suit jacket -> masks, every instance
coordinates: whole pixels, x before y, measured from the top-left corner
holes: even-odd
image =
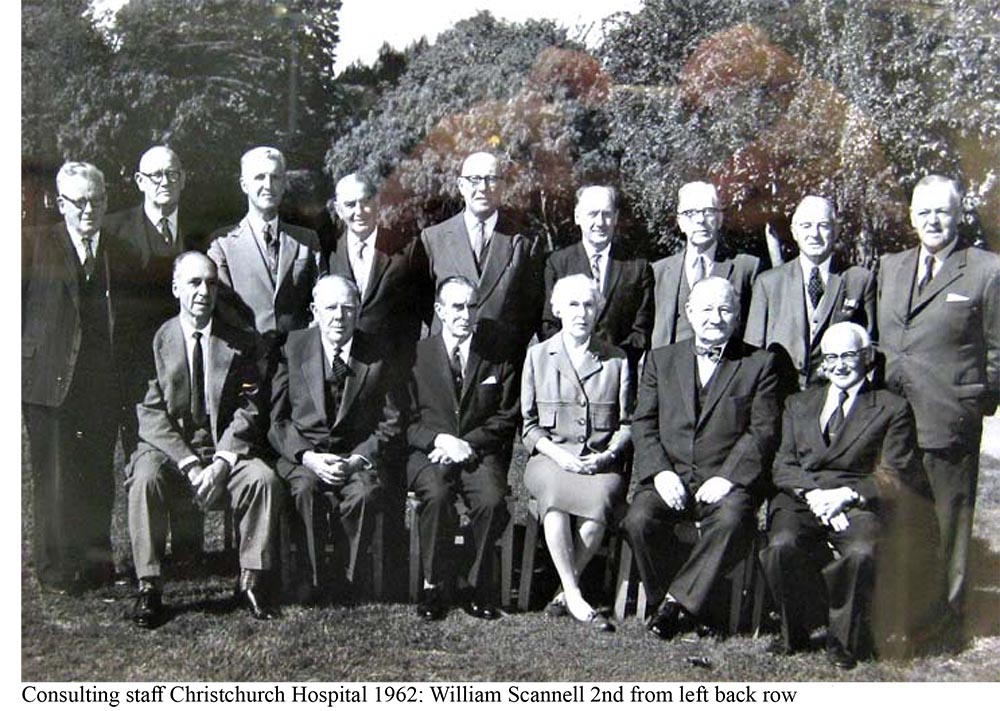
[[[531,454],[540,438],[546,437],[573,455],[605,451],[610,447],[617,449],[629,441],[632,408],[630,368],[624,350],[592,337],[588,353],[579,371],[574,367],[565,348],[561,333],[557,334],[529,349],[522,374],[521,395],[524,445]]]
[[[311,321],[309,306],[312,300],[311,291],[320,273],[319,263],[320,243],[314,231],[279,221],[279,259],[276,282],[272,277],[249,223],[247,216],[238,225],[216,231],[207,254],[218,266],[220,285],[220,307],[225,317],[247,326],[253,326],[259,334],[268,334],[275,331],[283,334],[292,330],[306,327]]]
[[[421,319],[426,319],[433,296],[427,275],[427,265],[420,240],[404,237],[380,227],[375,238],[372,269],[365,292],[362,296],[357,328],[377,341],[385,354],[401,354],[404,350],[410,357],[420,335]],[[354,280],[347,248],[347,236],[344,232],[337,241],[329,257],[328,273]],[[410,369],[411,358],[402,358],[405,370]]]
[[[918,469],[915,425],[912,410],[904,399],[884,390],[861,388],[839,435],[827,446],[820,427],[820,416],[829,387],[817,387],[806,392],[794,394],[786,400],[782,423],[782,440],[775,462],[773,478],[775,486],[794,494],[794,489],[832,489],[847,485],[872,503],[878,502],[881,496],[902,483],[911,484]]]
[[[157,245],[164,240],[156,226],[150,222],[144,211],[144,204],[140,204],[131,208],[107,215],[104,223],[107,229],[120,236],[120,241],[128,246],[137,256],[143,269],[148,269],[151,261],[158,252]],[[178,220],[178,233],[175,237],[175,243],[172,251],[174,256],[185,251],[202,249],[201,237],[189,230],[185,220]]]
[[[628,255],[622,246],[612,243],[609,264],[602,265],[607,272],[603,288],[604,305],[595,324],[593,335],[626,350],[633,364],[637,363],[640,355],[648,348],[654,320],[653,273],[647,260]],[[550,300],[553,288],[558,279],[575,274],[593,276],[583,243],[579,242],[551,253],[546,262],[544,277],[545,285],[542,338],[549,338],[561,329],[561,321],[553,315]]]
[[[886,358],[886,386],[909,401],[916,417],[919,447],[933,449],[957,446],[979,448],[982,418],[994,412],[1000,395],[1000,258],[995,254],[959,244],[920,296],[916,295],[917,248],[883,257],[879,268],[877,326],[879,346]]]
[[[797,259],[762,273],[753,285],[753,294],[743,340],[762,349],[778,343],[787,352],[798,375],[800,389],[817,382],[821,356],[820,343],[827,328],[834,323],[850,321],[862,326],[870,332],[874,329],[875,311],[875,279],[871,271],[853,265],[845,270],[832,262],[825,291],[814,316],[814,332],[810,335],[811,326],[807,321],[805,284],[799,260]]]
[[[675,471],[692,493],[708,478],[721,476],[740,486],[749,487],[767,473],[772,454],[777,445],[780,420],[778,371],[774,354],[747,346],[731,338],[696,410],[696,365],[692,339],[652,350],[646,358],[632,430],[635,453],[635,469],[641,481],[648,484],[654,475],[663,470]]]
[[[218,319],[213,319],[205,375],[209,390],[206,404],[215,450],[229,451],[244,458],[256,449],[259,433],[257,396],[261,371],[258,344],[252,335],[228,325]],[[136,408],[139,424],[140,445],[136,457],[148,446],[163,451],[175,464],[197,453],[190,443],[197,427],[191,422],[190,371],[186,346],[179,317],[174,317],[163,324],[154,337],[153,346],[156,374],[150,381],[145,398]]]
[[[686,319],[684,304],[679,301],[680,282],[685,279],[684,261],[685,249],[677,253],[653,263],[652,268],[655,281],[655,320],[650,348],[658,348],[676,341],[676,323],[679,318]],[[741,316],[740,326],[736,336],[740,336],[749,308],[749,299],[753,283],[760,271],[760,259],[744,254],[731,254],[720,244],[717,249],[711,275],[726,278],[733,286],[739,299]]]
[[[419,341],[408,390],[409,421],[407,435],[412,469],[420,470],[428,463],[426,455],[433,450],[435,437],[442,432],[467,441],[479,458],[491,454],[507,456],[517,427],[518,405],[517,367],[509,362],[491,359],[483,350],[474,335],[464,373],[462,394],[456,393],[450,371],[449,358],[442,335],[438,334]]]
[[[462,212],[422,231],[421,240],[428,262],[430,281],[435,286],[449,276],[461,275],[478,285],[477,329],[495,345],[507,344],[513,357],[522,358],[528,342],[539,326],[541,315],[543,292],[543,245],[541,240],[522,234],[501,210],[488,250],[481,276],[478,274]],[[431,333],[440,332],[440,325],[435,317]]]
[[[25,230],[22,235],[21,310],[21,373],[22,401],[31,404],[55,407],[61,405],[70,389],[82,342],[82,326],[80,308],[79,259],[63,222],[50,227]],[[128,254],[107,230],[102,230],[95,258],[99,269],[108,286],[107,314],[110,351],[114,353],[118,323],[118,285],[130,266]],[[120,393],[116,390],[107,394],[117,408]],[[107,364],[112,373],[117,373],[117,362]]]
[[[355,332],[349,364],[350,372],[343,385],[337,412],[328,412],[324,371],[324,354],[319,327],[315,327],[291,332],[282,348],[271,392],[271,422],[268,439],[281,457],[293,463],[301,463],[302,452],[313,451],[342,455],[357,454],[377,465],[400,436],[400,415],[395,402],[389,396],[389,370],[361,333]]]

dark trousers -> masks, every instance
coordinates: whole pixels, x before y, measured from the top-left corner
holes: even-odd
[[[965,599],[968,557],[977,491],[979,463],[979,447],[956,447],[948,449],[932,449],[922,450],[922,461],[932,490],[940,535],[940,555],[944,569],[946,602],[951,612],[960,617],[963,611]],[[974,441],[979,442],[978,435]]]
[[[848,512],[849,526],[845,531],[837,532],[821,523],[810,510],[807,503],[785,492],[779,492],[772,501],[768,547],[761,551],[760,558],[769,586],[782,615],[782,632],[787,643],[807,637],[812,605],[817,599],[825,599],[828,606],[828,639],[835,639],[846,650],[857,656],[865,657],[871,652],[870,609],[874,586],[876,545],[880,527],[876,514],[870,511],[853,509]],[[828,542],[841,556],[834,561]]]
[[[298,515],[301,535],[305,540],[305,547],[309,561],[312,585],[319,587],[321,578],[321,559],[317,552],[317,543],[323,545],[337,527],[347,542],[346,556],[340,556],[346,560],[345,578],[353,584],[361,551],[367,550],[371,542],[376,511],[380,503],[382,489],[377,470],[355,472],[342,486],[331,486],[321,481],[317,475],[305,466],[291,464],[286,459],[279,459],[276,466],[278,473],[289,485],[292,501]]]
[[[447,580],[450,549],[458,526],[457,497],[461,496],[468,508],[475,551],[474,561],[466,574],[468,582],[477,588],[490,579],[493,556],[489,554],[510,520],[506,500],[506,475],[505,458],[490,455],[485,457],[474,467],[467,469],[456,466],[445,466],[429,463],[410,476],[410,488],[416,495],[419,502],[418,515],[422,563],[425,579],[434,585]]]
[[[753,503],[751,495],[744,489],[736,488],[712,506],[696,502],[690,494],[687,507],[681,511],[671,509],[651,485],[641,487],[636,493],[623,522],[648,599],[654,603],[660,602],[668,592],[689,612],[696,616],[703,614],[715,582],[745,555],[752,535]],[[664,572],[676,569],[678,543],[674,530],[675,524],[687,520],[699,521],[700,534],[691,552],[671,581]]]

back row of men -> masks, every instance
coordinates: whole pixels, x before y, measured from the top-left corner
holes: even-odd
[[[166,536],[167,516],[153,511],[172,486],[167,470],[184,473],[202,506],[210,504],[228,487],[236,509],[273,508],[267,497],[281,497],[269,468],[251,457],[243,436],[257,403],[271,403],[270,441],[303,521],[312,521],[312,495],[318,481],[337,484],[340,511],[363,506],[379,483],[375,466],[400,413],[386,416],[380,393],[403,386],[413,365],[423,322],[437,335],[449,308],[440,287],[455,276],[475,290],[467,300],[486,361],[512,363],[519,373],[531,337],[549,338],[560,329],[549,299],[558,280],[579,273],[593,279],[601,296],[593,336],[623,350],[633,374],[644,352],[698,336],[686,310],[694,285],[713,276],[728,281],[739,314],[732,340],[779,352],[787,366],[786,390],[807,389],[821,377],[823,335],[836,322],[854,322],[876,338],[885,362],[881,380],[913,407],[922,462],[933,492],[947,572],[947,599],[954,615],[962,615],[982,426],[1000,398],[1000,265],[995,255],[958,243],[962,196],[955,180],[928,175],[915,186],[909,215],[921,245],[883,258],[877,278],[863,267],[838,265],[833,252],[839,232],[835,207],[823,197],[805,196],[791,218],[799,258],[764,272],[757,257],[729,253],[719,239],[722,215],[715,187],[705,182],[687,183],[678,192],[677,217],[687,243],[681,252],[652,264],[627,252],[616,238],[617,193],[610,185],[580,188],[574,214],[582,241],[545,256],[542,240],[521,232],[500,206],[504,178],[495,155],[475,152],[465,160],[456,182],[466,204],[462,212],[412,238],[378,227],[375,189],[355,173],[340,180],[330,204],[346,228],[325,261],[315,232],[280,221],[277,212],[287,185],[285,159],[275,148],[252,148],[241,159],[240,182],[249,210],[238,225],[215,232],[205,259],[175,259],[192,247],[179,206],[186,176],[176,153],[159,145],[144,153],[134,178],[145,199],[134,209],[106,217],[104,177],[91,164],[66,163],[56,177],[62,225],[26,232],[22,250],[22,397],[34,472],[33,561],[41,584],[62,590],[104,581],[110,564],[111,460],[123,404],[122,437],[129,462],[129,514],[137,575],[155,582]],[[257,571],[268,569],[273,512],[248,518],[263,528],[242,531],[242,589],[254,614],[268,615],[256,599]],[[431,438],[430,461],[457,461],[472,456],[454,441],[443,447]],[[465,489],[495,500],[497,488],[463,480],[444,487]],[[423,485],[422,510],[444,484],[420,482],[411,472],[409,486]],[[159,328],[176,311],[174,298],[181,300],[181,328]],[[468,347],[451,372],[468,379]],[[314,579],[317,565],[311,524],[305,526]],[[354,530],[348,571],[352,570],[363,530]],[[262,372],[250,373],[261,342],[266,356]],[[502,410],[500,399],[478,404],[486,415]],[[472,606],[490,617],[488,600],[476,599]],[[460,439],[465,425],[456,420],[448,434]],[[314,320],[324,337],[303,335]],[[219,304],[207,295],[218,280]],[[433,569],[433,550],[424,556],[425,569]],[[426,523],[426,538],[434,541],[435,524]]]

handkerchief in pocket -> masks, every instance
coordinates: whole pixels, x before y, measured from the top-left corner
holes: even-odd
[[[970,300],[970,297],[957,293],[949,292],[946,296],[946,302],[950,303],[953,302],[966,302]]]
[[[497,381],[496,376],[491,375],[481,382],[480,385],[496,385]]]

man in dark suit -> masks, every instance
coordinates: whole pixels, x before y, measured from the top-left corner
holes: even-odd
[[[769,458],[776,445],[779,421],[778,374],[774,354],[753,350],[734,337],[739,314],[734,287],[722,277],[709,277],[695,283],[685,309],[696,338],[652,350],[646,359],[632,429],[635,452],[634,472],[641,482],[623,523],[649,600],[660,604],[647,629],[666,640],[690,628],[704,612],[714,582],[745,554],[755,507],[752,487],[768,472]],[[664,578],[675,543],[673,525],[682,520],[700,521],[700,535],[691,553],[672,580]]]
[[[213,262],[198,252],[187,252],[176,258],[172,289],[180,305],[180,314],[162,325],[152,343],[156,371],[143,401],[137,406],[140,442],[127,468],[129,531],[139,589],[132,620],[143,629],[157,627],[163,620],[161,571],[166,542],[168,512],[176,500],[192,499],[206,511],[228,494],[239,526],[241,572],[237,595],[255,619],[267,620],[278,615],[269,602],[262,575],[272,568],[280,512],[284,503],[285,489],[273,470],[257,457],[258,415],[256,399],[261,372],[257,342],[253,335],[213,318],[217,291],[217,271]]]
[[[545,302],[543,318],[543,338],[549,338],[562,328],[559,319],[553,316],[550,299],[553,287],[560,278],[574,274],[584,274],[595,279],[604,298],[604,304],[594,328],[594,334],[606,341],[624,349],[634,369],[643,352],[647,349],[654,320],[653,287],[653,274],[647,261],[628,254],[622,245],[614,240],[618,214],[617,191],[611,186],[586,186],[577,191],[574,219],[582,234],[580,242],[549,254],[545,269]]]
[[[113,572],[110,535],[114,490],[112,459],[119,421],[120,387],[116,355],[118,282],[122,273],[128,271],[127,255],[101,227],[107,200],[103,174],[90,163],[68,162],[60,168],[56,180],[58,193],[57,204],[64,221],[50,228],[24,231],[22,239],[22,291],[21,379],[23,414],[29,438],[33,479],[33,520],[32,555],[39,584],[48,590],[73,593],[106,582]]]
[[[761,268],[759,258],[748,255],[731,253],[719,240],[722,215],[715,186],[705,182],[691,182],[681,186],[678,192],[678,224],[686,238],[685,248],[681,252],[653,263],[652,268],[655,280],[655,320],[650,348],[656,348],[690,338],[694,335],[684,308],[693,285],[702,278],[716,276],[727,279],[733,286],[740,317],[736,334],[739,338],[746,320],[752,284]]]
[[[443,222],[425,229],[420,236],[428,261],[430,278],[435,287],[449,276],[463,276],[476,285],[479,299],[476,310],[477,330],[496,347],[506,346],[512,361],[523,360],[528,342],[539,327],[543,297],[543,245],[541,240],[523,234],[499,208],[502,181],[496,156],[488,153],[472,153],[464,162],[457,183],[465,202],[464,211]],[[432,334],[440,331],[440,323],[436,318],[432,326]]]
[[[786,655],[808,648],[807,610],[813,600],[826,599],[829,610],[827,653],[833,665],[847,670],[873,651],[869,622],[875,575],[875,557],[884,521],[880,504],[882,496],[913,478],[917,466],[915,422],[907,401],[889,392],[872,388],[866,379],[875,361],[867,331],[857,324],[842,322],[831,326],[822,338],[822,364],[830,384],[788,398],[783,417],[783,436],[774,469],[774,485],[779,489],[770,506],[769,546],[759,554],[767,579],[782,616],[782,635],[771,650]],[[841,555],[832,561],[828,543]]]
[[[870,332],[874,329],[875,309],[875,277],[864,267],[840,265],[834,253],[838,232],[837,213],[828,199],[810,195],[801,200],[792,216],[791,230],[799,249],[799,258],[761,274],[754,284],[744,339],[748,344],[765,348],[777,343],[786,351],[797,374],[798,389],[804,389],[822,379],[820,344],[826,329],[833,324],[845,321],[857,323]]]
[[[273,383],[269,440],[279,455],[276,470],[289,484],[293,501],[302,523],[310,565],[309,598],[319,593],[320,563],[317,554],[317,519],[325,519],[327,507],[317,503],[326,499],[343,528],[348,541],[346,580],[353,584],[359,555],[370,543],[375,510],[379,502],[384,461],[391,457],[400,435],[399,412],[387,393],[392,379],[382,355],[355,329],[361,299],[355,282],[334,274],[320,278],[313,290],[312,310],[317,326],[290,333],[281,353]],[[325,540],[326,529],[320,528],[320,543]]]
[[[955,622],[962,618],[966,584],[966,570],[978,478],[982,418],[995,412],[1000,394],[1000,259],[994,254],[964,245],[958,239],[962,197],[956,181],[935,174],[918,181],[911,199],[910,220],[920,239],[920,246],[882,257],[878,278],[877,325],[879,344],[886,357],[886,387],[906,398],[913,408],[917,425],[917,439],[935,502],[941,536],[941,555],[946,568],[948,607]]]
[[[287,186],[285,158],[279,150],[268,147],[256,147],[242,155],[240,185],[248,200],[248,212],[240,224],[216,231],[207,254],[218,266],[220,283],[220,316],[254,329],[265,338],[265,344],[270,348],[280,344],[289,331],[306,327],[310,319],[311,290],[319,275],[320,244],[317,235],[311,230],[282,222],[278,218],[278,209]]]
[[[471,615],[490,620],[500,617],[486,584],[490,578],[491,550],[510,519],[505,498],[512,439],[517,426],[519,384],[516,365],[494,359],[482,350],[482,344],[473,334],[475,321],[471,313],[476,294],[474,285],[463,277],[448,277],[438,286],[434,309],[443,331],[420,342],[409,388],[408,471],[409,486],[419,500],[418,519],[424,577],[423,597],[417,608],[418,616],[429,621],[443,618],[447,611],[441,586],[447,579],[445,570],[458,519],[454,498],[461,495],[468,504],[476,553],[473,564],[460,583],[467,583],[465,610]]]

